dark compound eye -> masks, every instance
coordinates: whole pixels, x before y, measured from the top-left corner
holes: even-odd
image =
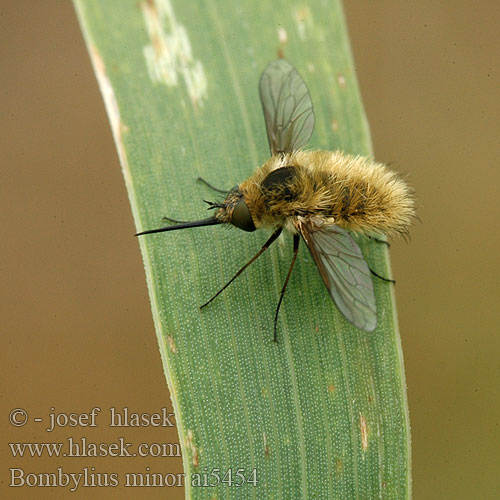
[[[235,206],[233,210],[231,222],[233,225],[245,231],[251,232],[257,229],[254,224],[250,213],[247,205],[242,197]]]

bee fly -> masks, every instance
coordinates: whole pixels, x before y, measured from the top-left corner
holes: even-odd
[[[274,318],[274,340],[277,340],[277,318],[286,288],[298,254],[300,236],[304,240],[317,266],[321,276],[335,304],[347,320],[360,329],[371,333],[377,326],[376,302],[371,274],[387,281],[370,269],[351,233],[358,233],[373,237],[379,235],[407,234],[414,215],[414,201],[409,187],[384,165],[359,156],[351,156],[338,152],[301,150],[310,139],[314,126],[313,106],[307,86],[295,68],[284,59],[278,59],[267,66],[260,77],[259,90],[272,157],[254,172],[252,176],[229,191],[219,190],[202,180],[210,187],[227,195],[222,203],[208,203],[216,214],[210,218],[142,232],[137,235],[219,224],[229,224],[248,232],[269,227],[273,232],[257,254],[238,271],[232,279],[201,307],[205,307],[224,290],[275,241],[284,229],[293,234],[293,257],[281,291]]]

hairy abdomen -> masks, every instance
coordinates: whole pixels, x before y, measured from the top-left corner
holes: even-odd
[[[245,183],[249,189],[250,203],[255,205],[255,216],[259,225],[278,225],[284,222],[287,218],[299,216],[314,216],[328,219],[327,223],[336,224],[346,229],[365,232],[381,232],[389,235],[395,233],[406,234],[414,216],[414,199],[408,186],[392,171],[384,165],[365,158],[346,155],[339,152],[317,151],[301,151],[283,156],[275,155]],[[271,172],[282,167],[295,167],[285,186],[277,186],[269,190],[262,190],[262,184]]]

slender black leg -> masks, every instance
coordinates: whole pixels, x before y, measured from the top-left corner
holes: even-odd
[[[367,235],[368,237],[369,238],[377,242],[377,243],[381,243],[387,245],[389,247],[390,247],[390,243],[386,242],[388,241],[383,240],[371,235]]]
[[[216,294],[210,298],[207,302],[200,306],[200,310],[206,306],[211,302],[223,291],[252,263],[266,250],[268,249],[271,244],[275,241],[282,232],[282,228],[280,228],[275,231],[265,243],[256,255],[241,268]]]
[[[394,285],[396,282],[397,281],[387,278],[383,277],[378,274],[370,268],[369,268],[371,273],[378,278],[384,281],[393,283]]]
[[[187,223],[190,221],[181,221],[164,216],[163,218],[162,216],[162,221],[165,222],[169,222],[181,224]]]
[[[287,275],[283,286],[281,291],[279,301],[276,309],[274,321],[274,341],[277,342],[277,323],[279,311],[284,295],[286,288],[294,266],[298,254],[300,238],[298,234],[295,234],[293,241],[293,255],[289,270]]]
[[[227,194],[231,191],[228,190],[225,190],[219,189],[215,187],[202,178],[198,176],[197,180],[203,183],[214,191],[222,193]]]
[[[394,280],[381,276],[370,268],[369,268],[371,273],[378,278],[384,281],[393,283],[393,284],[397,283]],[[367,237],[377,242],[377,243],[381,243],[386,245],[390,248],[390,244],[386,241],[375,236],[371,235],[367,235]]]

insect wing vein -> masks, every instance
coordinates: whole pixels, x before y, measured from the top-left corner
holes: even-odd
[[[260,76],[259,89],[266,124],[266,128],[270,147],[272,155],[281,152],[290,152],[299,149],[309,141],[314,128],[314,115],[311,98],[305,82],[295,68],[284,59],[279,59],[269,64]]]
[[[309,225],[300,224],[299,230],[311,253],[334,302],[346,319],[364,331],[374,331],[377,321],[375,296],[370,271],[359,247],[347,232],[335,225],[324,226],[316,230]]]

